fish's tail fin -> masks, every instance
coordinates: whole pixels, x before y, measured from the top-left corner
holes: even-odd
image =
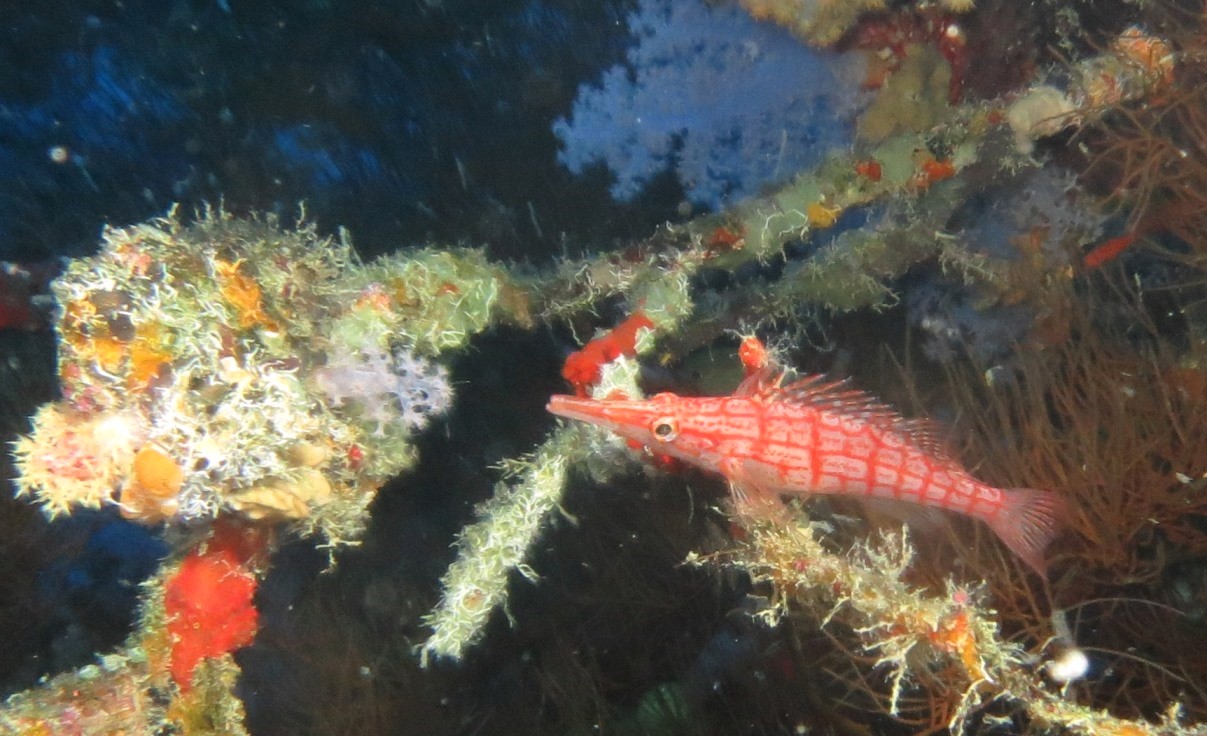
[[[1003,509],[988,522],[993,530],[1008,548],[1042,576],[1046,576],[1045,550],[1060,531],[1065,507],[1064,498],[1050,491],[1024,488],[1003,489],[1004,499]]]

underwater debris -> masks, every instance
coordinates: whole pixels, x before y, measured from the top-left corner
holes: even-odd
[[[19,493],[35,498],[53,516],[79,506],[118,505],[126,516],[147,522],[211,520],[231,511],[251,519],[288,519],[337,543],[355,540],[376,486],[414,460],[410,436],[451,404],[451,390],[442,367],[411,352],[449,350],[486,326],[500,293],[492,270],[470,252],[422,252],[363,267],[353,261],[349,244],[320,238],[307,224],[292,232],[281,231],[272,220],[237,220],[220,211],[206,211],[195,224],[185,227],[173,216],[132,228],[107,230],[101,254],[71,262],[52,286],[60,307],[57,324],[64,401],[42,407],[34,420],[34,432],[15,443]]]
[[[1175,81],[1175,56],[1166,40],[1134,25],[1115,38],[1109,51],[1077,63],[1070,71],[1068,81],[1060,86],[1041,84],[1022,94],[1007,108],[1006,117],[1015,135],[1015,142],[1021,152],[1030,153],[1036,140],[1095,119],[1112,109],[1160,96],[1169,90]]]

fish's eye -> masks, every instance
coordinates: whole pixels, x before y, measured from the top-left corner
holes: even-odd
[[[676,420],[670,417],[663,417],[655,420],[651,426],[651,431],[655,439],[666,442],[674,439],[678,433],[678,424]]]

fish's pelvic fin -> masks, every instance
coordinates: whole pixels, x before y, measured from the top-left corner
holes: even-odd
[[[1060,531],[1064,508],[1064,499],[1051,491],[1023,488],[1003,489],[1004,499],[1003,509],[989,523],[993,530],[1008,548],[1042,576],[1046,576],[1046,563],[1043,553]]]

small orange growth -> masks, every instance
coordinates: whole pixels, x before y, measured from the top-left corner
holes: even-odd
[[[63,304],[60,328],[61,338],[64,344],[74,350],[82,362],[95,361],[102,370],[112,372],[120,363],[122,356],[120,343],[107,337],[105,345],[98,345],[97,329],[94,323],[97,317],[97,307],[88,299],[78,299]]]
[[[275,323],[263,310],[261,289],[253,279],[239,272],[239,262],[233,263],[215,259],[215,269],[220,282],[220,289],[223,297],[237,312],[239,328],[245,329],[261,325],[275,329]]]
[[[353,304],[353,309],[367,309],[379,312],[389,312],[393,307],[390,296],[383,290],[381,286],[375,284],[363,290]]]
[[[831,227],[837,220],[843,211],[841,207],[828,206],[818,202],[813,202],[806,209],[806,216],[811,227],[826,228]]]
[[[740,250],[744,245],[744,234],[739,230],[725,226],[718,226],[709,236],[705,243],[706,247],[710,249],[723,252],[735,250]]]
[[[161,332],[158,324],[146,324],[138,328],[136,337],[130,347],[130,360],[127,381],[129,387],[136,390],[146,388],[164,366],[170,363],[171,355],[162,346]]]
[[[122,491],[120,507],[124,517],[150,523],[159,522],[176,511],[176,496],[183,484],[185,471],[168,455],[154,446],[148,445],[140,449],[135,456],[131,475]]]
[[[1132,245],[1140,236],[1140,232],[1136,231],[1109,239],[1096,246],[1083,256],[1082,265],[1087,270],[1092,270],[1100,267],[1114,260]]]
[[[111,376],[125,374],[128,389],[136,390],[143,389],[158,373],[161,367],[170,361],[171,356],[160,348],[159,330],[156,325],[139,326],[134,339],[123,339],[109,335],[104,327],[90,327],[92,337],[80,331],[65,335],[64,339],[78,354],[81,359],[93,361],[100,370]]]
[[[136,343],[131,347],[129,372],[127,378],[127,386],[132,389],[144,389],[159,375],[162,368],[170,362],[170,354],[142,343]]]
[[[967,611],[961,610],[948,620],[941,623],[932,636],[932,643],[945,651],[951,652],[959,658],[970,677],[977,680],[988,677],[983,669],[976,641],[972,631]]]
[[[258,614],[253,601],[258,582],[252,569],[252,559],[264,547],[264,540],[258,533],[251,536],[234,526],[218,528],[213,537],[183,559],[165,586],[164,602],[171,653],[170,673],[182,692],[190,691],[194,671],[198,663],[204,659],[219,657],[249,644],[254,638],[258,625]]]
[[[750,375],[768,365],[770,358],[766,346],[757,336],[749,336],[744,338],[738,350],[738,356],[743,366],[746,375]]]
[[[1113,46],[1116,51],[1141,67],[1163,85],[1171,85],[1175,80],[1176,58],[1170,45],[1162,39],[1145,33],[1142,29],[1136,26],[1132,26],[1127,29],[1114,41]]]
[[[562,376],[574,386],[577,396],[587,396],[589,387],[594,385],[600,380],[600,370],[603,365],[611,362],[622,356],[632,357],[635,353],[635,343],[638,331],[643,328],[654,329],[654,324],[641,311],[637,311],[606,334],[590,341],[582,349],[571,354],[563,365]]]
[[[855,170],[858,175],[872,182],[879,182],[882,177],[882,168],[880,163],[874,159],[870,159],[861,161],[855,163]]]
[[[134,477],[139,486],[146,492],[161,498],[173,496],[180,490],[184,480],[184,473],[179,464],[164,452],[148,444],[138,451],[133,462]]]
[[[953,177],[956,173],[956,168],[950,160],[939,160],[928,156],[922,163],[916,178],[919,188],[925,188],[937,182]]]
[[[128,353],[128,344],[113,337],[98,337],[91,340],[86,340],[84,344],[89,346],[93,358],[99,367],[107,373],[114,374],[118,372]]]

